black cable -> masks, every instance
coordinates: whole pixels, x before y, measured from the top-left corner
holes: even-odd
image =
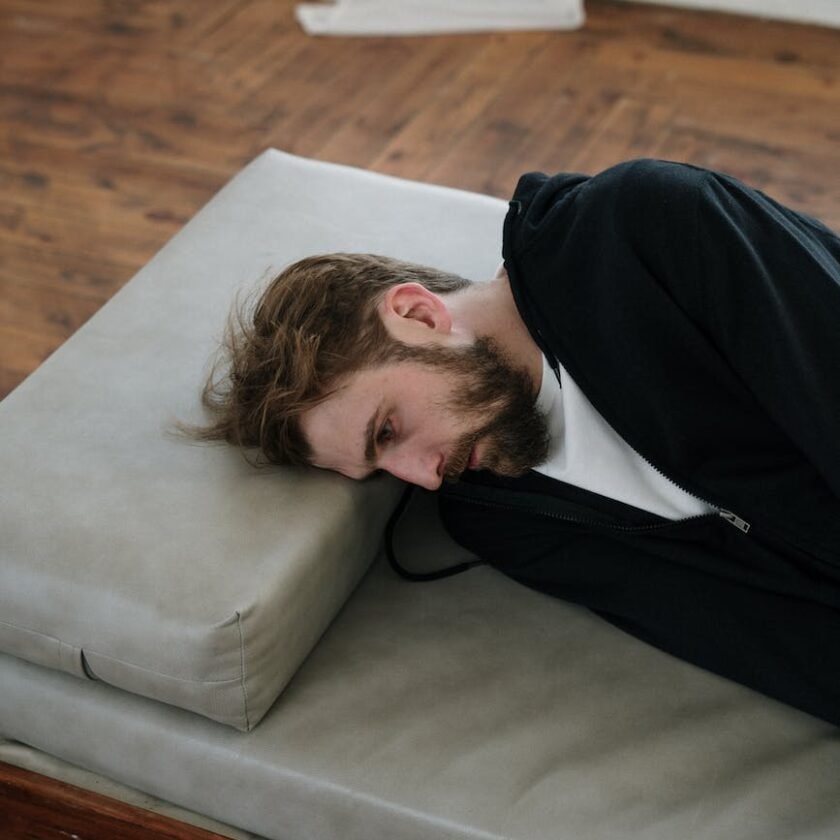
[[[455,575],[466,571],[475,566],[484,564],[482,560],[467,561],[437,570],[429,572],[412,572],[400,564],[396,557],[393,547],[394,533],[397,525],[409,504],[415,486],[408,484],[405,489],[401,498],[389,519],[385,529],[385,550],[390,566],[400,577],[413,582],[425,582],[437,580]]]

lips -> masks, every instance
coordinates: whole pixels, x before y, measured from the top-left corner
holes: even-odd
[[[477,445],[471,451],[467,466],[467,469],[474,470],[478,468],[479,462],[479,458],[477,450]]]
[[[466,470],[476,470],[481,469],[480,462],[480,455],[478,449],[479,443],[473,443],[475,438],[465,437],[455,449],[451,455],[444,463],[444,477],[451,481],[458,481]]]

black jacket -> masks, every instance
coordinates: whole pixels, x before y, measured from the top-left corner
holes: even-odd
[[[650,463],[685,490],[726,511],[674,522],[534,473],[514,481],[476,472],[441,494],[442,516],[454,538],[511,576],[537,589],[586,605],[619,626],[661,648],[840,724],[840,239],[825,226],[726,176],[681,164],[636,160],[594,176],[528,174],[521,178],[504,225],[504,258],[517,306],[534,339],[552,364],[560,362],[611,426]]]

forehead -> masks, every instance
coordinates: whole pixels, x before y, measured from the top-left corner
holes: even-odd
[[[372,431],[371,426],[386,406],[399,398],[400,388],[400,363],[355,372],[344,379],[330,396],[301,416],[301,429],[313,452],[313,463],[317,466],[338,471],[355,478],[363,477],[372,471],[365,456],[368,433]]]

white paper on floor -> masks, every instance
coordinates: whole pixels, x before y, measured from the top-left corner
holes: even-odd
[[[584,21],[583,0],[339,0],[333,3],[300,3],[296,8],[297,19],[308,34],[319,35],[412,35],[507,30],[571,29],[580,27]]]

